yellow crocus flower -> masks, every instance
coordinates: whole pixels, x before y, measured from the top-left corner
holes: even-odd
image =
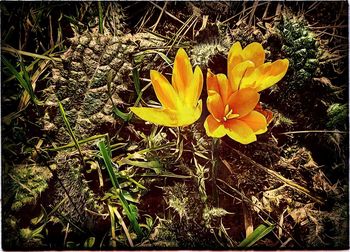
[[[232,46],[229,52],[227,64],[227,71],[228,77],[232,90],[235,91],[241,88],[255,88],[258,92],[268,88],[275,84],[283,78],[287,71],[289,64],[288,59],[281,59],[271,62],[264,63],[265,59],[265,51],[260,43],[254,42],[248,45],[243,50],[239,41],[232,45]]]
[[[142,119],[155,124],[171,127],[186,126],[191,124],[198,120],[202,111],[202,100],[198,100],[202,91],[203,85],[203,77],[201,69],[197,66],[193,72],[191,63],[184,49],[180,48],[177,53],[175,58],[172,77],[172,86],[169,82],[162,74],[157,71],[153,70],[150,71],[150,78],[157,97],[162,106],[159,108],[133,107],[130,108],[132,112]]]

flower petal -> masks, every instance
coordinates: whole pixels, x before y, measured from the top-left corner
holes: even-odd
[[[288,59],[281,59],[283,60],[278,60],[270,64],[266,63],[261,66],[261,70],[259,67],[258,69],[261,76],[256,82],[255,88],[256,86],[257,90],[257,91],[261,91],[270,87],[275,84],[282,79],[285,75],[288,69],[289,63]],[[263,67],[263,66],[267,64],[269,64],[267,66]]]
[[[254,110],[250,112],[250,113],[243,117],[238,119],[244,122],[252,129],[255,134],[261,134],[266,132],[267,130],[267,121],[264,115]]]
[[[244,122],[240,120],[236,119],[232,119],[225,122],[225,127],[227,130],[227,135],[234,140],[240,143],[244,144],[248,144],[257,140],[256,136],[251,128]]]
[[[151,81],[158,99],[164,108],[172,109],[176,109],[178,105],[178,96],[172,85],[169,82],[162,74],[157,71],[151,69],[150,73]]]
[[[222,100],[224,104],[227,104],[227,101],[232,92],[232,91],[227,78],[225,74],[217,74],[217,80],[219,85],[220,93]]]
[[[185,98],[185,103],[191,107],[195,107],[201,94],[203,86],[203,75],[201,69],[197,66],[195,69],[192,81],[191,82],[187,88],[187,92]]]
[[[131,107],[130,110],[139,117],[144,120],[155,124],[160,125],[171,127],[181,126],[179,124],[179,119],[177,114],[176,111],[168,109],[160,108],[155,108],[135,107]]]
[[[228,55],[227,66],[227,71],[230,72],[230,70],[240,63],[241,63],[243,59],[241,55],[242,51],[242,48],[240,42],[235,42],[231,47]]]
[[[224,104],[220,95],[220,94],[212,90],[210,95],[208,95],[207,102],[207,107],[209,111],[217,120],[221,120],[224,116]]]
[[[251,61],[248,60],[241,63],[240,63],[231,69],[229,70],[228,74],[232,90],[235,91],[242,87],[243,82],[247,83],[248,82],[254,83],[255,82],[254,78],[251,78],[252,73],[254,73],[254,70],[255,64]]]
[[[191,64],[187,54],[183,48],[180,48],[177,52],[174,63],[172,78],[172,83],[175,89],[179,95],[180,99],[184,101],[185,98],[187,94],[187,90],[190,85],[193,78],[193,73]]]
[[[209,90],[216,91],[214,92],[220,93],[219,83],[218,82],[217,77],[216,75],[212,73],[210,69],[208,69],[207,72],[207,81],[206,79],[207,86],[207,90],[209,94]]]
[[[269,124],[270,124],[274,117],[274,115],[272,111],[268,109],[264,109],[260,103],[258,103],[254,109],[256,111],[264,115],[266,119],[268,125]]]
[[[219,122],[211,115],[209,115],[206,119],[204,123],[205,131],[206,129],[206,134],[211,137],[221,138],[222,137],[226,135],[226,130],[223,124]]]
[[[255,65],[257,67],[263,64],[265,60],[265,52],[261,44],[256,42],[253,42],[245,47],[242,52],[243,61],[248,60],[252,61]]]
[[[255,89],[251,88],[244,88],[246,89],[241,89],[233,93],[230,97],[228,101],[228,103],[233,111],[233,114],[239,114],[240,117],[243,117],[252,111],[255,107],[259,101],[260,96]]]
[[[200,118],[202,111],[202,100],[199,100],[199,101],[196,107],[195,108],[193,107],[190,108],[185,106],[180,110],[177,111],[177,115],[179,119],[178,121],[178,125],[176,126],[186,126],[191,124],[198,120]]]

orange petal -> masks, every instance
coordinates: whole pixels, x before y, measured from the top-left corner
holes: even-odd
[[[221,97],[220,94],[213,91],[212,91],[211,95],[208,96],[207,101],[207,107],[209,111],[217,120],[221,120],[224,116],[224,105]]]
[[[206,129],[206,134],[211,137],[220,138],[226,135],[226,130],[223,124],[219,122],[211,115],[209,115],[206,119],[204,123],[205,131]]]
[[[189,85],[190,85],[193,78],[193,74],[192,67],[187,54],[183,48],[180,48],[177,52],[174,63],[172,78],[172,83],[179,96],[183,101],[186,96],[187,90]]]
[[[229,52],[228,57],[227,71],[230,72],[231,69],[243,61],[241,54],[242,52],[242,48],[240,42],[235,42],[231,47]]]
[[[251,81],[250,82],[254,83],[255,79],[250,78],[254,70],[255,64],[251,61],[247,60],[237,65],[231,69],[230,68],[229,74],[229,78],[232,90],[235,91],[242,87],[242,85],[243,81],[247,82]]]
[[[163,75],[157,71],[151,69],[150,73],[151,81],[158,99],[164,108],[175,109],[178,105],[178,96],[176,92],[173,87]]]
[[[203,85],[203,75],[201,70],[197,65],[194,72],[193,78],[190,84],[187,89],[187,92],[185,98],[185,103],[191,107],[195,107],[197,105],[198,101],[199,98],[202,91]]]
[[[272,111],[268,109],[264,109],[259,102],[254,109],[256,111],[264,115],[266,119],[268,125],[269,124],[270,124],[273,119],[274,115]]]
[[[259,71],[260,77],[256,82],[256,87],[258,91],[261,91],[270,87],[275,84],[282,79],[285,75],[288,69],[289,63],[288,59],[281,59],[283,60],[278,60],[272,63],[266,63],[261,66],[261,70],[259,67]],[[269,64],[267,66],[263,67],[265,64]]]
[[[233,111],[233,114],[239,114],[240,117],[243,117],[252,111],[255,107],[259,101],[260,96],[255,89],[249,88],[244,88],[246,89],[241,89],[233,93],[230,97],[228,103]]]
[[[220,93],[219,83],[218,82],[217,77],[216,75],[212,73],[210,69],[208,69],[207,72],[207,89],[209,94],[209,90],[216,91],[214,92]]]
[[[227,131],[227,135],[234,140],[240,143],[244,144],[248,144],[257,140],[256,136],[253,131],[245,122],[236,119],[232,119],[225,122],[225,127]]]
[[[135,107],[131,107],[130,110],[139,117],[144,120],[155,124],[164,126],[173,127],[180,126],[179,123],[179,119],[177,114],[176,111],[168,109],[160,108],[155,108]]]
[[[255,134],[261,134],[266,132],[267,130],[267,121],[264,115],[254,110],[250,112],[250,113],[243,117],[238,119],[244,122],[252,129]]]
[[[265,52],[261,44],[256,42],[253,42],[245,47],[242,52],[243,61],[244,60],[249,60],[253,62],[254,62],[255,66],[257,67],[263,64],[265,60]]]
[[[227,78],[225,74],[217,74],[217,80],[219,85],[220,93],[222,100],[224,104],[228,104],[227,103],[229,97],[232,93],[232,91]]]

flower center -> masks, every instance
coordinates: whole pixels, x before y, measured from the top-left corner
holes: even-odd
[[[233,114],[233,111],[228,104],[225,107],[224,112],[225,116],[223,118],[224,122],[225,122],[230,119],[234,119],[239,117],[241,115],[237,114]]]

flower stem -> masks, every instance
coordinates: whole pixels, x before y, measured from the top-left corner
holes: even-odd
[[[214,205],[218,207],[219,203],[219,198],[218,191],[216,183],[217,176],[218,162],[218,144],[220,140],[221,139],[215,138],[213,138],[212,143],[212,162],[211,172],[212,186],[212,194]]]

